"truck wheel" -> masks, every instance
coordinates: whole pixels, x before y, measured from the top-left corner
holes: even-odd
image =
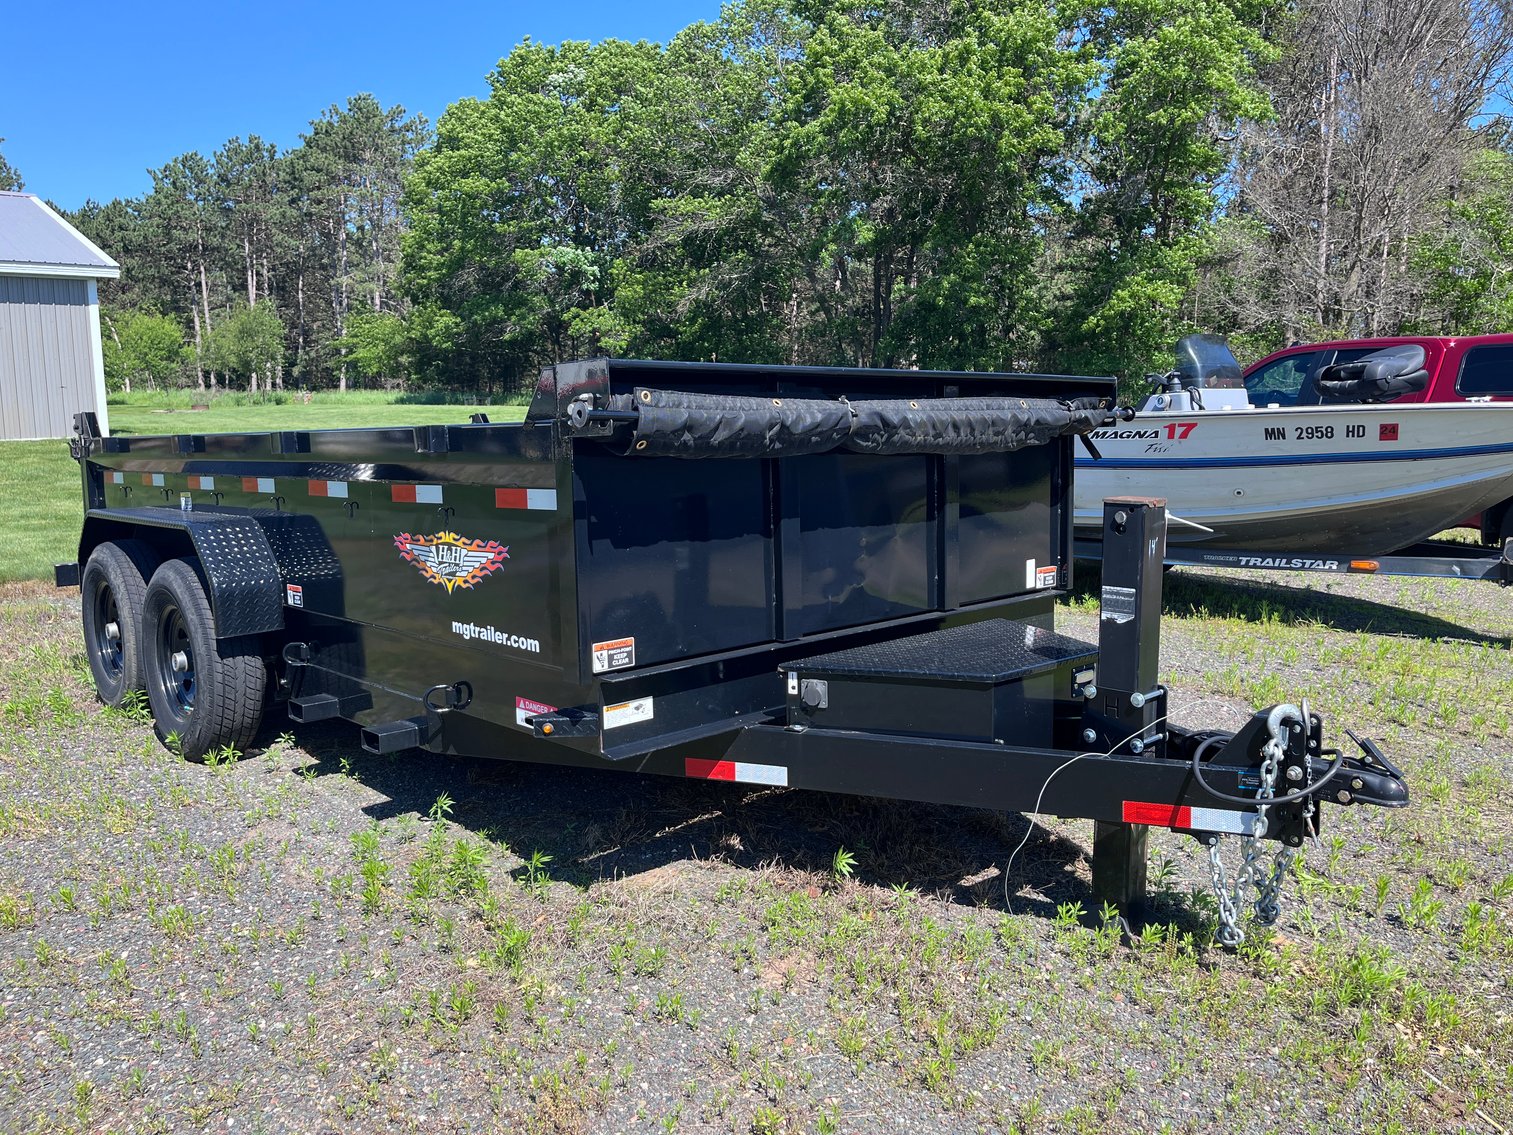
[[[158,561],[150,546],[135,539],[100,544],[89,556],[81,581],[83,635],[87,659],[100,701],[114,708],[120,708],[131,694],[144,688],[139,631],[147,583]]]
[[[216,639],[212,613],[203,582],[191,562],[180,559],[167,561],[157,569],[146,589],[141,626],[143,666],[148,696],[158,736],[166,746],[190,760],[201,761],[209,753],[227,746],[242,752],[253,739],[260,724],[268,671],[255,637]]]

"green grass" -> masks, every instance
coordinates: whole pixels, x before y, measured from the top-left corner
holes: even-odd
[[[109,406],[111,433],[135,435],[197,433],[465,423],[472,412],[483,411],[495,422],[520,420],[525,405],[473,406],[395,402],[397,395],[373,392],[315,394],[308,405],[296,400],[280,404],[251,401],[237,394],[218,396],[206,410],[189,410],[189,392],[143,394]],[[0,499],[5,506],[0,535],[0,583],[51,578],[52,564],[73,558],[82,520],[81,488],[77,466],[70,458],[66,440],[0,442]]]
[[[82,520],[82,489],[77,465],[71,460],[66,440],[0,442],[0,501],[4,501],[4,514],[0,524],[0,583],[50,578],[53,563],[73,559]]]
[[[394,426],[465,423],[472,412],[486,412],[492,421],[516,421],[524,415],[524,404],[475,406],[396,401],[401,396],[379,392],[315,393],[308,405],[292,394],[283,402],[250,398],[240,394],[224,394],[211,399],[187,397],[191,392],[151,393],[108,406],[111,433],[131,435],[236,432],[281,429],[326,429],[363,426]],[[208,409],[192,410],[191,404],[208,405]]]

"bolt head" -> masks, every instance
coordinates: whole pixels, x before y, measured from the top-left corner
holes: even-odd
[[[1134,754],[1139,755],[1145,750],[1145,744],[1139,737],[1132,739],[1129,743],[1130,751]]]
[[[1140,692],[1135,692],[1130,694],[1129,701],[1132,707],[1137,708],[1141,708],[1145,703],[1146,699],[1144,694]]]
[[[1359,792],[1364,786],[1364,782],[1359,778],[1354,778],[1351,782],[1351,787]]]
[[[1342,789],[1337,794],[1338,801],[1343,804],[1347,804],[1351,801],[1351,796],[1349,792]]]
[[[1097,739],[1097,735],[1094,729],[1087,728],[1082,731],[1082,739],[1087,744],[1093,744]]]

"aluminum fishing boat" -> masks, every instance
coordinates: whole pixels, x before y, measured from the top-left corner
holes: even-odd
[[[1355,555],[1383,555],[1407,547],[1513,495],[1513,402],[1397,403],[1378,401],[1421,389],[1426,378],[1422,347],[1398,346],[1320,372],[1315,381],[1317,404],[1287,405],[1253,402],[1238,365],[1222,337],[1191,336],[1178,344],[1178,365],[1144,401],[1135,420],[1097,430],[1076,463],[1074,522],[1080,537],[1097,538],[1104,498],[1131,495],[1166,497],[1171,518],[1168,542],[1223,549],[1349,552]]]

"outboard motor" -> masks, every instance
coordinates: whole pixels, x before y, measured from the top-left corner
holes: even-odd
[[[1383,402],[1424,389],[1428,381],[1424,348],[1417,344],[1402,344],[1381,349],[1351,362],[1324,367],[1317,380],[1317,387],[1325,401],[1365,403]]]

